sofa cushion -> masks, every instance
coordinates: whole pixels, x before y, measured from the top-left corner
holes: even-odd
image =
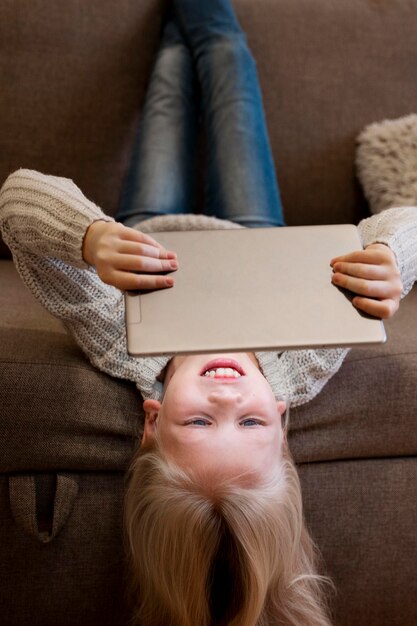
[[[39,305],[21,281],[11,261],[2,260],[0,264],[0,459],[0,472],[65,469],[70,470],[88,470],[125,469],[140,436],[141,400],[134,385],[125,381],[117,380],[99,372],[92,366],[61,324]]]
[[[0,426],[0,472],[67,470],[107,470],[122,471],[127,468],[140,438],[143,417],[140,397],[133,383],[114,379],[96,370],[58,322],[39,306],[19,279],[11,261],[0,261],[1,282],[7,289],[0,288],[0,380],[0,403],[2,415]],[[290,446],[297,462],[325,461],[338,459],[412,455],[417,453],[417,431],[414,424],[417,411],[417,322],[415,314],[417,293],[415,289],[403,302],[397,315],[386,324],[389,339],[386,345],[352,350],[342,368],[314,401],[291,412]]]
[[[373,1],[293,0],[235,0],[236,9],[258,65],[267,118],[288,224],[347,222],[356,223],[367,209],[354,177],[355,138],[365,125],[383,118],[404,116],[414,110],[417,99],[415,28],[416,0]],[[153,56],[156,49],[161,17],[165,3],[161,0],[119,0],[115,17],[113,4],[95,0],[84,3],[74,0],[42,6],[29,0],[2,3],[0,26],[0,73],[7,88],[0,99],[0,118],[3,122],[0,149],[0,182],[15,168],[24,167],[74,179],[87,196],[114,215],[129,156]]]
[[[57,476],[57,485],[64,480],[78,485],[77,495],[72,500],[65,525],[53,540],[45,544],[36,531],[29,532],[25,522],[26,512],[35,506],[27,498],[27,491],[20,486],[35,481],[34,476],[11,477],[0,475],[0,535],[2,539],[2,548],[0,564],[0,604],[1,624],[11,626],[73,626],[78,623],[84,626],[128,626],[130,616],[126,598],[126,561],[124,556],[122,539],[123,499],[126,484],[123,473],[93,472],[83,472]],[[59,486],[55,498],[55,512],[59,496],[65,498],[66,492],[60,493]],[[59,508],[65,508],[69,503],[68,498],[61,500]]]
[[[333,598],[335,609],[332,622],[335,626],[415,626],[417,622],[417,578],[416,574],[417,542],[416,528],[417,510],[416,488],[417,474],[417,458],[407,458],[362,460],[348,459],[341,462],[304,464],[298,466],[303,492],[303,501],[307,522],[324,558],[328,572],[336,586],[337,592]]]
[[[415,313],[417,304],[417,289],[413,289],[402,302],[394,318],[385,322],[388,339],[385,345],[357,348],[351,350],[340,370],[312,402],[291,411],[291,447],[296,460],[301,462],[367,458],[413,456],[417,455],[417,432],[416,425],[417,403],[417,318]]]

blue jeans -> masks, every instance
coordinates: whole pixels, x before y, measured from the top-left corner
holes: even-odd
[[[207,164],[205,214],[233,221],[249,227],[281,226],[285,223],[267,131],[256,67],[244,35],[228,0],[173,0],[173,14],[166,24],[147,92],[140,127],[116,219],[129,226],[157,215],[188,213],[194,210],[197,139],[200,113],[204,119],[207,141]]]

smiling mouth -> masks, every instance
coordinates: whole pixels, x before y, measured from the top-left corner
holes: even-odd
[[[231,359],[216,359],[206,364],[199,375],[211,379],[236,380],[246,375],[239,363]]]

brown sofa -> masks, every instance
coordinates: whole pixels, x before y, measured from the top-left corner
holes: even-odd
[[[129,611],[125,596],[125,565],[122,542],[122,504],[126,471],[140,437],[139,399],[133,384],[113,379],[95,370],[60,325],[39,306],[23,286],[3,246],[0,277],[0,623],[5,626],[121,626],[127,623]],[[389,342],[381,347],[352,350],[340,371],[314,401],[291,412],[290,445],[299,467],[308,524],[322,551],[326,572],[333,577],[338,591],[333,600],[334,623],[341,626],[417,626],[417,291],[412,291],[394,319],[386,324]],[[258,64],[272,143],[288,224],[355,222],[367,214],[367,206],[354,174],[355,138],[364,125],[385,118],[395,118],[417,110],[416,51],[417,0],[236,0],[235,5]],[[111,214],[115,212],[166,3],[158,0],[68,0],[64,1],[3,0],[0,6],[0,182],[15,168],[24,167],[74,179],[87,196]]]

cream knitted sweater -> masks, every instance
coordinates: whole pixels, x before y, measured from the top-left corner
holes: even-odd
[[[8,177],[0,192],[0,227],[4,239],[11,249],[16,267],[23,281],[42,305],[62,321],[95,367],[113,376],[134,381],[144,398],[162,399],[162,384],[156,379],[171,357],[135,358],[127,354],[124,319],[124,299],[121,291],[102,282],[92,267],[85,263],[82,256],[82,243],[86,230],[91,223],[99,219],[113,220],[88,200],[71,180],[44,175],[30,170],[19,170]],[[348,351],[344,348],[296,351],[256,353],[261,369],[277,397],[286,394],[292,406],[303,404],[315,397],[326,383],[339,369]],[[404,287],[403,296],[409,291],[417,277],[417,207],[402,207],[390,209],[361,222],[358,226],[364,246],[377,242],[388,244],[396,255]],[[180,230],[237,227],[237,224],[199,215],[176,215],[150,219],[140,225],[142,231]]]

